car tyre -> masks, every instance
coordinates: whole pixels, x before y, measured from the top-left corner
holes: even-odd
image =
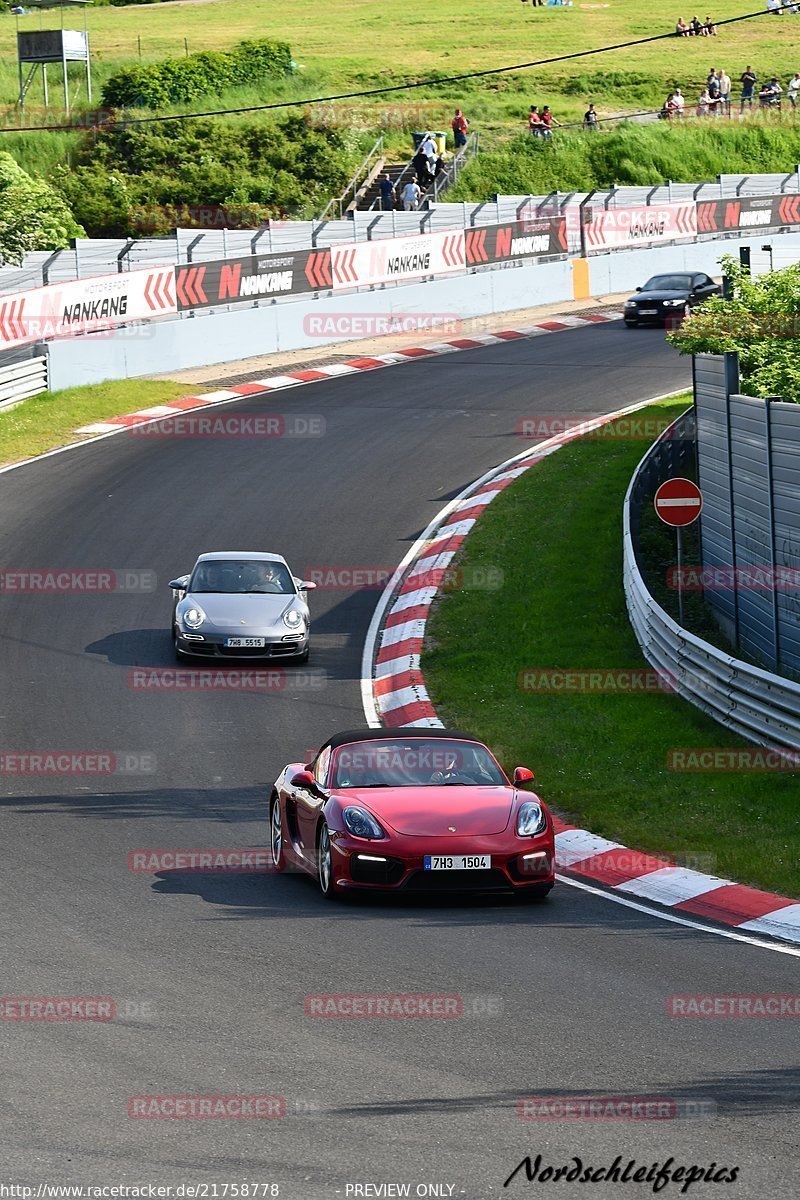
[[[638,326],[638,320],[631,320],[627,318],[624,318],[624,322],[627,328],[634,328]]]
[[[333,900],[337,898],[333,882],[332,853],[329,830],[326,822],[323,820],[320,825],[317,843],[317,879],[321,893],[326,900]]]
[[[286,860],[283,843],[283,827],[280,800],[277,794],[273,794],[270,805],[270,846],[273,868],[277,872],[284,872],[286,865]]]

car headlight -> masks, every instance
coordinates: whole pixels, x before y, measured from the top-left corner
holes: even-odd
[[[624,307],[627,308],[636,308],[636,304],[633,300],[629,300],[625,302]]]
[[[663,301],[663,306],[673,308],[681,307],[685,307],[686,301],[682,299],[667,299]]]
[[[183,613],[182,620],[185,625],[191,628],[198,628],[206,619],[204,612],[198,606],[192,606]]]
[[[293,630],[299,629],[304,622],[304,616],[300,611],[294,608],[289,608],[283,615],[284,624],[289,628]]]
[[[368,811],[358,806],[348,806],[343,811],[343,820],[349,832],[358,837],[372,840],[385,838],[386,834],[383,829]]]
[[[534,801],[525,801],[518,810],[516,834],[523,837],[533,836],[543,832],[546,827],[546,815],[540,804]]]

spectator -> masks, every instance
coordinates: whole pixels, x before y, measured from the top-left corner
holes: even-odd
[[[429,175],[429,160],[421,145],[412,159],[412,166],[416,174],[418,184],[421,188],[427,186]]]
[[[787,90],[788,99],[794,111],[797,109],[797,102],[798,92],[800,92],[800,73],[796,73],[789,82]]]
[[[741,105],[740,112],[744,110],[745,104],[748,104],[751,110],[753,106],[753,97],[755,86],[758,81],[757,76],[753,71],[751,66],[748,66],[740,78],[742,85]]]
[[[390,211],[395,208],[396,194],[395,188],[390,176],[385,173],[380,181],[380,191],[381,209],[385,211]]]
[[[707,86],[701,93],[696,108],[696,115],[699,117],[705,117],[714,112],[719,99],[712,99]]]
[[[533,136],[538,137],[542,136],[543,132],[543,124],[541,116],[536,105],[531,105],[528,117],[528,125],[529,131]]]
[[[403,204],[404,211],[412,211],[416,209],[421,195],[420,189],[417,183],[411,180],[404,186],[402,194]]]
[[[730,97],[732,84],[730,76],[728,76],[723,68],[719,68],[717,72],[717,78],[719,89],[719,100],[720,98],[719,110],[726,115],[730,115]]]
[[[561,127],[561,122],[557,121],[552,114],[549,106],[544,106],[541,116],[543,128],[542,133],[545,138],[552,138],[552,127]]]
[[[583,125],[586,130],[592,132],[597,132],[598,124],[598,117],[596,113],[594,104],[590,104],[588,109],[584,115],[583,121]]]
[[[781,0],[767,0],[766,9],[768,13],[771,13],[781,15],[782,9]]]
[[[690,27],[693,34],[698,36],[702,35],[706,35],[704,27],[696,14],[691,20]]]
[[[798,6],[791,0],[783,0],[783,8],[791,14],[795,14],[798,10]]]
[[[685,104],[685,99],[680,88],[675,88],[670,99],[675,111],[674,114],[679,119],[684,116]]]
[[[690,35],[690,27],[684,22],[682,17],[679,17],[676,23],[676,35],[686,37]]]
[[[761,108],[780,110],[781,104],[780,97],[783,90],[779,84],[777,78],[774,77],[762,87],[759,93],[759,103]]]
[[[706,84],[709,95],[712,101],[718,101],[719,99],[720,91],[718,79],[715,68],[711,68],[710,73],[707,78],[707,82]]]
[[[717,36],[717,30],[716,26],[710,17],[711,16],[707,16],[704,25],[704,32],[706,36]]]
[[[434,177],[438,177],[445,169],[445,161],[443,155],[440,153],[437,157],[434,168]]]
[[[429,132],[425,137],[420,148],[430,161],[433,163],[438,154],[438,146],[432,135]]]
[[[467,139],[467,131],[469,123],[467,119],[462,113],[459,107],[457,108],[451,124],[454,136],[454,143],[456,150],[466,145]]]

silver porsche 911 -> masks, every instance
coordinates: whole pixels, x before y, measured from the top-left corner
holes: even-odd
[[[172,579],[169,585],[174,594],[172,625],[175,653],[178,658],[206,656],[229,658],[285,658],[303,662],[308,660],[310,619],[306,593],[317,585],[294,578],[281,555],[258,552],[215,552],[200,555],[190,575]]]

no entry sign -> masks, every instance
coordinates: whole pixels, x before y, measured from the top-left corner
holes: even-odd
[[[668,480],[661,484],[654,496],[654,505],[657,514],[663,522],[674,527],[687,526],[697,519],[702,509],[702,494],[696,484],[690,480],[681,477]]]

